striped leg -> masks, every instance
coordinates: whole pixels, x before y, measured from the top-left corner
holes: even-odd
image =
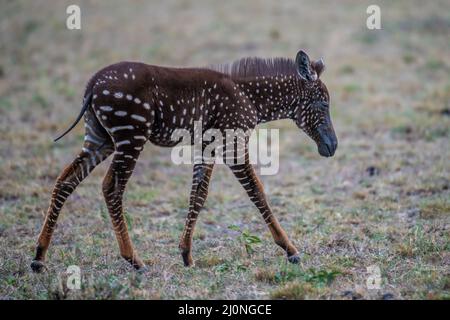
[[[245,163],[241,164],[231,165],[230,168],[234,174],[246,191],[249,197],[259,210],[271,233],[274,239],[275,243],[286,251],[289,261],[293,263],[299,263],[299,258],[298,251],[291,242],[287,236],[286,232],[283,229],[276,218],[273,214],[265,196],[262,184],[256,174],[252,166],[249,162],[248,155],[248,149],[245,158]]]
[[[129,145],[125,148],[119,148],[115,153],[109,169],[103,181],[103,192],[112,222],[114,230],[119,246],[121,256],[130,263],[136,269],[142,269],[145,265],[134,251],[132,243],[128,233],[127,225],[123,213],[123,195],[127,183],[132,173],[143,146]]]
[[[84,146],[83,150],[72,163],[65,168],[58,178],[54,187],[51,200],[42,229],[41,230],[38,240],[35,257],[31,264],[32,271],[41,272],[44,268],[45,257],[61,208],[68,197],[80,183],[93,169],[113,152],[112,146],[109,142],[103,143],[99,146],[87,141]]]
[[[185,266],[193,266],[193,261],[191,253],[193,233],[198,214],[205,202],[208,194],[208,188],[211,175],[213,170],[214,164],[207,164],[204,163],[200,164],[195,164],[193,170],[193,180],[190,198],[189,212],[186,219],[185,226],[179,245],[183,260]]]

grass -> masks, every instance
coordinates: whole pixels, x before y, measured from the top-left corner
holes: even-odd
[[[440,217],[445,217],[450,215],[450,200],[447,198],[438,198],[436,199],[428,199],[423,202],[420,207],[420,212],[421,218],[426,219],[434,219]]]
[[[125,6],[118,1],[82,2],[83,22],[81,31],[67,31],[64,26],[64,3],[45,5],[44,0],[8,2],[1,11],[2,37],[0,44],[0,265],[0,299],[387,299],[449,299],[450,295],[450,190],[450,152],[448,145],[450,134],[448,65],[448,2],[443,2],[441,6],[405,4],[400,1],[382,5],[383,32],[364,32],[365,10],[370,3],[352,1],[329,11],[316,1],[300,5],[294,0],[267,4],[249,24],[248,17],[260,4],[254,1],[228,1],[218,6],[205,1],[168,1]],[[48,270],[39,276],[30,272],[29,265],[54,181],[63,168],[79,151],[84,133],[81,125],[59,143],[53,144],[51,138],[68,126],[78,112],[85,83],[97,69],[120,60],[139,60],[154,64],[196,66],[229,61],[244,56],[294,56],[300,46],[316,57],[324,56],[327,68],[322,77],[330,92],[332,119],[340,143],[336,155],[329,159],[318,157],[316,145],[287,120],[268,124],[272,128],[280,128],[280,171],[278,175],[261,177],[274,213],[300,251],[300,265],[288,265],[283,251],[275,245],[260,216],[228,169],[220,166],[215,169],[206,206],[200,213],[194,237],[193,255],[196,267],[185,269],[177,249],[188,206],[192,166],[174,166],[170,160],[170,150],[147,145],[138,162],[125,196],[126,218],[135,247],[150,269],[139,275],[121,258],[101,191],[101,182],[110,160],[99,166],[68,200],[62,211],[48,255]],[[82,278],[80,290],[68,290],[66,268],[71,265],[80,266]],[[381,289],[368,289],[369,266],[379,267],[382,279]]]
[[[275,290],[271,294],[271,299],[290,299],[295,300],[312,298],[317,297],[318,294],[317,291],[311,284],[299,282],[291,282]]]

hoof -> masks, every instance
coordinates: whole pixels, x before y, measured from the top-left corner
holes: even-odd
[[[293,255],[288,257],[288,261],[293,264],[298,264],[300,262],[300,258],[299,254],[295,254]]]
[[[33,272],[38,273],[39,273],[43,272],[46,268],[45,264],[41,261],[35,260],[33,260],[30,266]]]
[[[188,262],[184,262],[184,266],[188,268],[190,267],[194,267],[195,265],[196,264],[192,261]]]
[[[129,256],[122,255],[123,258],[137,271],[145,267],[145,264],[143,263],[141,259],[136,256],[132,257],[127,257]]]
[[[143,274],[149,271],[149,267],[148,269],[147,265],[144,264],[143,266],[139,267],[135,267],[136,272],[140,274]]]
[[[194,266],[194,262],[191,255],[189,254],[182,253],[183,262],[185,267],[190,267]]]

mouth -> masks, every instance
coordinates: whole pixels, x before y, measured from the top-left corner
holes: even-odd
[[[326,157],[331,157],[335,154],[336,146],[329,143],[322,143],[318,145],[318,152],[321,156]]]
[[[338,145],[338,142],[333,129],[329,127],[319,127],[316,132],[316,134],[313,138],[317,145],[319,154],[324,157],[331,157],[334,155]]]

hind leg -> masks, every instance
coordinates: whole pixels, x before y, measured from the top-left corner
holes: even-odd
[[[72,163],[66,167],[57,179],[52,194],[52,196],[45,220],[38,239],[35,257],[31,264],[32,271],[41,272],[45,267],[44,263],[47,250],[61,209],[67,198],[71,194],[84,178],[88,176],[93,169],[113,152],[112,142],[104,137],[102,141],[100,136],[96,137],[99,141],[96,143],[88,141],[88,137],[94,135],[88,128],[83,149]]]
[[[103,192],[118,243],[121,256],[131,264],[136,269],[143,269],[145,265],[135,252],[129,235],[126,222],[123,213],[123,195],[127,183],[132,173],[143,146],[132,145],[120,145],[116,151],[109,169],[103,181]]]

